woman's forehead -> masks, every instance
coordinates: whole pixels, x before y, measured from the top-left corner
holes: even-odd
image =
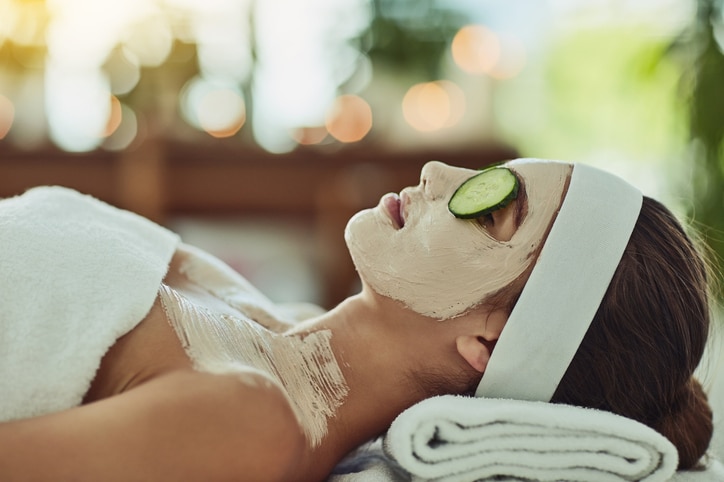
[[[533,158],[520,158],[518,159],[511,160],[504,163],[505,166],[514,170],[527,171],[553,169],[566,167],[570,169],[574,166],[572,163],[563,161]]]
[[[562,187],[562,191],[560,195],[565,194],[565,186],[559,186],[562,180],[565,183],[570,178],[574,165],[567,162],[525,158],[507,162],[504,166],[515,172],[522,184],[525,186],[526,194],[536,197],[536,193],[546,198],[552,193],[546,192],[554,186]]]

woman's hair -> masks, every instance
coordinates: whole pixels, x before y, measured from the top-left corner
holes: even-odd
[[[657,201],[645,197],[640,215],[624,254],[601,304],[577,352],[552,398],[552,403],[563,403],[605,410],[642,422],[664,435],[676,446],[679,453],[679,468],[689,468],[695,465],[708,447],[712,434],[712,413],[703,389],[692,374],[700,361],[707,342],[710,320],[710,310],[706,263],[671,212]]]

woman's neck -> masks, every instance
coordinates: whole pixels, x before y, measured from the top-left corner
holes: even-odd
[[[418,402],[432,395],[411,374],[419,372],[440,373],[453,357],[454,336],[450,336],[451,330],[443,323],[428,319],[401,308],[395,301],[363,293],[347,300],[324,316],[299,326],[289,333],[306,335],[323,332],[331,332],[331,346],[346,383],[347,394],[328,422],[327,432],[319,445],[310,449],[310,457],[316,465],[332,467],[343,456],[358,446],[384,432],[399,413]]]

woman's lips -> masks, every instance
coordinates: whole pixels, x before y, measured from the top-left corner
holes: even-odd
[[[399,213],[402,223],[403,227],[406,223],[407,219],[406,212],[407,207],[410,201],[406,190],[401,191],[399,196],[400,200]]]
[[[392,220],[397,229],[401,229],[405,223],[403,209],[402,210],[403,205],[400,196],[394,193],[388,193],[381,198],[381,202],[385,211]]]

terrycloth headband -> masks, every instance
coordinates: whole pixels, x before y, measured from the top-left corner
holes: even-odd
[[[642,193],[618,177],[587,165],[575,164],[567,193],[528,281],[500,336],[475,395],[480,397],[543,401],[550,400],[577,350],[601,302],[625,249],[639,215],[642,202]]]

